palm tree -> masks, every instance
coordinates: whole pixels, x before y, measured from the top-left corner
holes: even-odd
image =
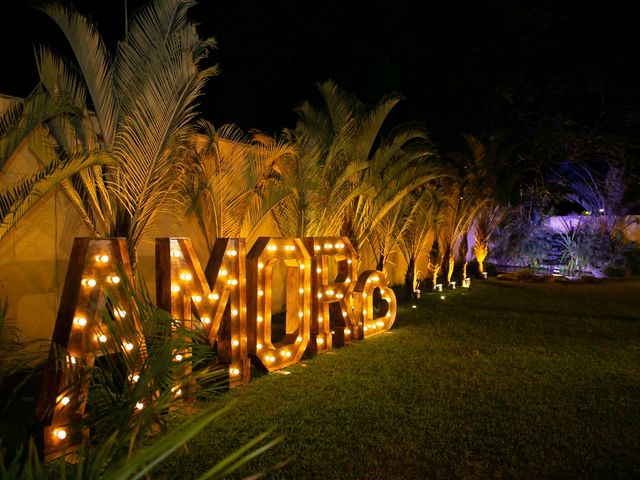
[[[319,110],[306,102],[296,110],[299,117],[295,132],[289,132],[298,149],[298,156],[290,161],[283,170],[284,181],[292,193],[282,202],[277,219],[281,232],[291,235],[347,235],[356,249],[365,245],[377,244],[376,258],[387,257],[391,250],[397,248],[397,243],[383,240],[384,226],[397,225],[396,232],[401,231],[406,216],[401,203],[410,193],[443,173],[429,161],[436,156],[424,128],[414,125],[405,125],[394,128],[386,139],[381,136],[382,125],[392,109],[401,99],[397,96],[388,96],[369,109],[354,96],[341,90],[332,81],[318,85],[324,104]]]
[[[14,99],[0,115],[0,171],[24,142],[31,141],[54,148],[52,131],[56,122],[78,117],[78,110],[67,95],[59,94],[51,95],[40,85],[25,99]],[[63,159],[57,158],[53,160],[39,158],[33,149],[32,151],[43,168],[0,192],[0,240],[4,237],[31,208],[69,177],[90,168],[111,163],[111,157],[100,151],[91,151],[82,156],[68,156]]]
[[[480,273],[484,272],[484,267],[483,263],[489,252],[489,241],[491,236],[503,220],[508,209],[494,204],[488,204],[479,210],[476,216],[474,225],[475,241],[472,250],[478,264],[478,270]]]
[[[0,172],[22,143],[31,137],[37,132],[39,127],[59,116],[74,114],[78,113],[69,97],[65,95],[51,95],[40,85],[25,99],[13,99],[9,104],[0,114]]]
[[[137,243],[162,212],[177,200],[177,190],[186,161],[189,143],[195,133],[196,102],[207,79],[216,73],[216,67],[202,68],[203,61],[214,44],[213,39],[200,39],[186,12],[192,3],[184,0],[155,0],[142,8],[130,19],[126,42],[119,42],[115,55],[109,52],[94,25],[79,13],[59,5],[47,5],[41,9],[55,21],[66,37],[74,54],[81,78],[61,59],[47,49],[41,49],[39,57],[41,79],[49,91],[60,89],[71,93],[77,101],[85,98],[94,107],[95,116],[85,114],[81,122],[60,124],[56,132],[58,144],[76,155],[98,145],[110,152],[117,161],[117,166],[98,167],[76,176],[65,185],[65,191],[87,225],[95,236],[121,236],[127,238],[132,261],[136,261]]]
[[[407,264],[405,275],[405,289],[408,294],[412,294],[419,289],[420,283],[423,278],[423,273],[417,267],[418,256],[423,253],[427,247],[427,243],[430,238],[434,238],[437,230],[437,223],[439,219],[436,216],[438,202],[442,200],[436,197],[438,191],[433,184],[422,188],[422,192],[414,192],[411,196],[413,205],[407,227],[403,231],[400,248]]]
[[[367,190],[368,186],[357,182],[357,174],[367,168],[367,162],[353,154],[362,114],[356,110],[362,107],[356,98],[340,90],[333,82],[329,81],[318,85],[325,107],[318,110],[307,101],[296,109],[298,120],[295,130],[286,132],[291,142],[296,145],[297,155],[288,159],[282,166],[282,185],[289,193],[278,205],[275,218],[277,229],[281,235],[302,237],[306,236],[341,235],[347,210],[354,198]]]
[[[500,139],[493,136],[486,145],[472,135],[465,134],[464,136],[467,148],[467,154],[453,153],[448,155],[458,172],[458,181],[451,185],[448,220],[448,226],[444,231],[446,264],[448,281],[451,280],[455,263],[454,256],[455,245],[467,232],[472,225],[476,225],[476,233],[480,235],[480,242],[473,247],[473,251],[478,253],[483,261],[488,253],[489,238],[499,220],[497,206],[506,204],[514,186],[518,183],[520,171],[517,164],[511,164],[513,148],[509,146],[504,148]],[[485,212],[485,217],[478,219],[480,212]],[[478,227],[480,221],[485,222]],[[488,212],[495,212],[491,216]]]
[[[447,200],[444,209],[444,220],[439,232],[439,238],[441,243],[442,253],[444,258],[443,263],[444,269],[446,273],[447,282],[450,283],[454,272],[455,262],[455,248],[458,243],[467,232],[476,214],[483,205],[485,200],[477,196],[472,193],[472,188],[461,181],[454,181],[445,185],[445,193]]]
[[[195,139],[192,159],[183,178],[182,193],[188,213],[195,216],[208,247],[212,248],[216,237],[239,237],[252,238],[284,194],[284,189],[280,186],[282,174],[282,164],[295,154],[293,146],[285,140],[278,140],[256,131],[249,136],[233,125],[226,125],[217,130],[209,122],[203,121],[199,123],[202,134]]]
[[[112,158],[102,153],[98,152],[88,155],[69,159],[65,161],[54,161],[36,173],[20,181],[7,189],[0,191],[0,240],[15,226],[20,219],[44,197],[72,175],[76,175],[87,169],[109,164]]]

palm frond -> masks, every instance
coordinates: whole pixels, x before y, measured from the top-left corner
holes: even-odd
[[[62,181],[79,172],[94,165],[112,163],[112,158],[105,153],[99,152],[87,156],[83,155],[64,162],[54,162],[30,177],[24,179],[9,189],[0,192],[0,239],[17,224],[18,220],[26,214],[37,202],[43,198]]]
[[[19,147],[37,128],[54,117],[77,112],[68,96],[62,94],[54,98],[46,92],[36,91],[26,99],[13,101],[0,115],[0,170]]]
[[[114,138],[119,113],[117,101],[111,85],[113,72],[111,59],[102,39],[94,26],[82,15],[61,5],[49,4],[40,9],[55,21],[66,37],[74,53],[88,90],[102,134],[107,145],[111,144]]]

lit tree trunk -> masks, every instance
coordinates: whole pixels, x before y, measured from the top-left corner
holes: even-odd
[[[437,285],[437,278],[441,268],[443,261],[443,256],[437,239],[433,243],[431,250],[429,254],[429,260],[430,266],[432,270],[432,276],[433,286]]]
[[[417,288],[417,281],[415,265],[415,258],[411,257],[408,262],[407,269],[405,273],[404,286],[405,284],[405,290],[407,294],[412,295]]]
[[[455,266],[455,258],[453,254],[453,252],[450,252],[448,259],[447,280],[447,284],[451,282],[451,278],[452,278]]]
[[[468,235],[465,231],[460,241],[459,250],[459,254],[461,259],[463,263],[462,268],[462,280],[467,279],[467,267],[468,261],[467,263],[468,245]]]
[[[434,287],[437,283],[437,279],[441,266],[441,264],[437,264],[433,266],[433,277],[432,279],[433,285]]]
[[[488,254],[488,242],[485,240],[477,237],[473,249],[474,254],[476,259],[478,263],[478,268],[480,273],[484,272],[483,262],[486,258]]]
[[[484,273],[484,268],[483,263],[486,258],[488,254],[489,248],[488,239],[489,235],[487,230],[488,230],[483,221],[477,222],[475,237],[475,242],[473,248],[473,252],[476,259],[478,263],[478,268],[480,273]]]

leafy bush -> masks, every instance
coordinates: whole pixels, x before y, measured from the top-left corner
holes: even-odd
[[[198,411],[197,405],[190,401],[183,405],[194,412],[177,428],[167,429],[167,416],[190,391],[194,397],[206,398],[224,388],[221,368],[211,368],[215,361],[212,350],[201,331],[185,328],[167,312],[158,308],[152,303],[145,286],[141,281],[135,290],[126,280],[121,285],[130,302],[126,320],[115,321],[113,311],[119,307],[110,296],[102,316],[110,337],[119,345],[136,334],[132,327],[134,318],[142,328],[146,349],[144,355],[124,355],[120,352],[102,351],[94,365],[85,372],[91,377],[91,387],[85,417],[75,425],[74,429],[90,428],[91,438],[75,453],[76,465],[70,466],[60,460],[47,465],[43,464],[31,439],[11,439],[16,449],[10,453],[3,448],[0,457],[0,477],[4,479],[30,478],[34,479],[74,477],[84,479],[139,478],[148,473],[157,464],[195,435],[223,412]],[[268,433],[253,440],[236,452],[215,465],[203,478],[223,478],[235,469],[272,446],[279,440],[266,441]],[[71,398],[80,393],[84,376],[80,375],[64,392]],[[21,351],[14,343],[3,341],[3,361],[7,364],[8,353]],[[177,351],[189,351],[191,369],[186,368],[184,363],[174,361]],[[0,333],[7,332],[6,321],[0,323]],[[129,372],[138,372],[140,378],[134,379]],[[14,402],[8,409],[25,406]],[[137,402],[144,402],[144,408],[136,409]],[[6,463],[7,454],[12,460]]]

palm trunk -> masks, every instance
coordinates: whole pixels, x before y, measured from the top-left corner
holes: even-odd
[[[405,274],[405,289],[408,295],[411,296],[417,288],[417,278],[415,266],[415,260],[412,256],[409,260]]]

